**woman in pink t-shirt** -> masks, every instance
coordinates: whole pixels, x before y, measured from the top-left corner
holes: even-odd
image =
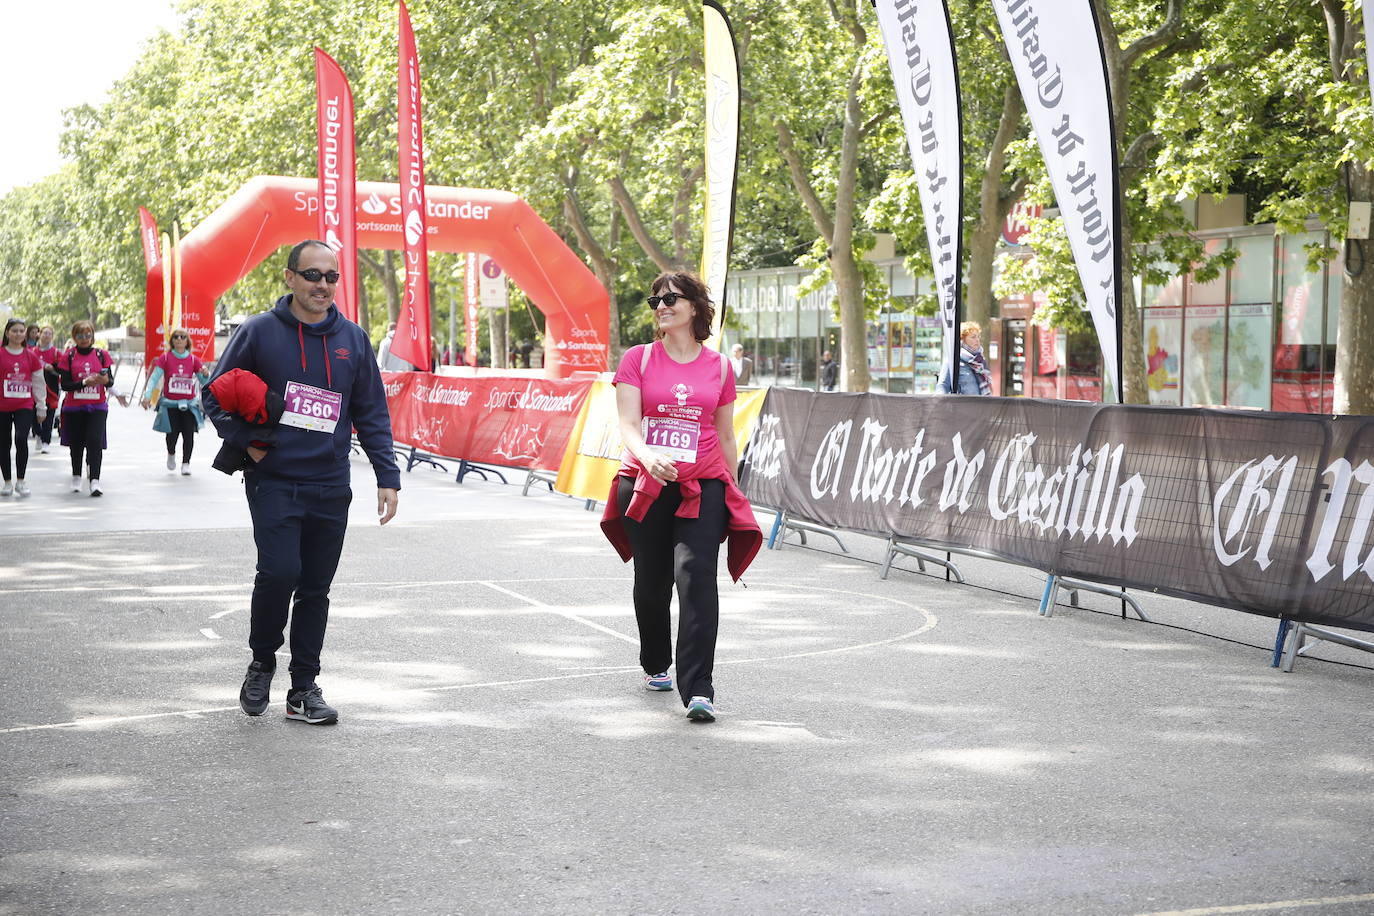
[[[208,383],[208,376],[200,359],[192,352],[189,334],[184,328],[176,328],[170,336],[170,349],[153,361],[153,369],[140,402],[145,411],[151,406],[153,394],[160,394],[153,429],[165,434],[167,471],[175,470],[177,440],[181,439],[181,476],[189,476],[195,433],[203,426],[204,416],[198,397],[198,389]]]
[[[88,470],[90,495],[99,498],[103,493],[100,478],[104,450],[107,445],[108,398],[107,389],[113,385],[113,362],[107,352],[95,346],[94,326],[89,320],[75,322],[71,331],[74,345],[61,354],[57,363],[61,387],[65,394],[61,409],[61,442],[70,449],[72,473],[71,492],[80,492],[83,456]]]
[[[12,318],[6,322],[0,354],[0,474],[3,478],[0,496],[28,496],[30,491],[25,479],[29,454],[28,438],[36,415],[43,418],[47,412],[42,362],[32,348],[26,347],[26,324],[22,319]],[[18,481],[12,480],[11,447],[14,451],[14,470]]]
[[[633,598],[640,639],[640,659],[647,689],[667,691],[674,687],[668,669],[673,657],[669,604],[675,584],[680,604],[676,660],[677,686],[689,719],[706,722],[715,720],[713,666],[719,614],[716,576],[720,542],[733,531],[759,531],[734,478],[738,457],[734,429],[735,380],[728,359],[701,344],[710,337],[714,310],[703,282],[692,273],[664,273],[655,280],[647,303],[654,310],[657,338],[653,343],[628,349],[614,378],[621,434],[627,449],[601,525],[613,543],[635,562]]]

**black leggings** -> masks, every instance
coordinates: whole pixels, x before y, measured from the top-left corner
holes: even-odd
[[[100,477],[104,441],[108,416],[107,411],[65,411],[62,416],[63,431],[71,453],[72,476],[81,477],[83,451],[88,465],[90,479],[97,481]]]
[[[178,435],[182,440],[182,464],[189,464],[192,454],[197,423],[195,416],[191,410],[174,409],[168,408],[167,416],[171,431],[166,434],[167,453],[171,456],[175,454]]]
[[[39,421],[34,413],[35,418],[33,422],[33,433],[38,436],[42,443],[46,445],[51,443],[52,431],[59,412],[57,408],[50,406],[43,420]]]
[[[634,576],[633,599],[640,638],[640,662],[647,675],[666,671],[672,660],[670,602],[675,584],[678,593],[677,686],[685,706],[694,695],[714,700],[713,667],[719,615],[717,572],[719,550],[726,523],[725,486],[721,480],[700,480],[702,492],[698,518],[681,518],[674,515],[682,500],[678,483],[666,484],[640,523],[624,517],[623,524],[633,550]],[[633,495],[634,478],[620,476],[616,498],[622,517]]]
[[[29,455],[28,438],[35,415],[35,410],[31,409],[0,412],[0,474],[6,482],[12,479],[12,470],[10,452],[12,446],[15,454],[14,468],[19,479],[24,479]]]

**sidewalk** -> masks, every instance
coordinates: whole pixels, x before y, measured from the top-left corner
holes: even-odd
[[[114,408],[103,499],[69,493],[65,450],[35,459],[30,500],[0,502],[0,914],[631,913],[1145,914],[1170,912],[1367,913],[1374,909],[1374,764],[1369,753],[1374,671],[1304,659],[1292,675],[1267,667],[1274,621],[1157,596],[1140,596],[1158,626],[1120,618],[1114,601],[1097,595],[1046,620],[1035,613],[1043,576],[981,559],[961,563],[970,585],[903,570],[878,579],[879,541],[845,535],[854,557],[792,545],[762,553],[740,587],[724,582],[716,678],[721,720],[707,727],[687,723],[675,694],[647,693],[639,683],[629,577],[578,500],[420,469],[404,476],[399,518],[378,528],[369,469],[355,458],[353,523],[338,574],[320,684],[342,717],[335,728],[285,722],[278,683],[268,715],[252,720],[238,710],[254,552],[239,483],[208,469],[218,439],[202,434],[190,478],[167,473],[150,415]],[[1369,657],[1325,645],[1315,654],[1364,666]]]

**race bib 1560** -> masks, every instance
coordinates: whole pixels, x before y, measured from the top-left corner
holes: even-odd
[[[318,432],[333,433],[341,414],[342,394],[293,381],[288,383],[284,395],[285,409],[280,420],[282,424]]]

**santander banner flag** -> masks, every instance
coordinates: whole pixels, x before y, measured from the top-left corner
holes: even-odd
[[[412,28],[404,0],[399,1],[398,141],[399,153],[399,178],[404,246],[405,284],[392,351],[422,371],[431,371],[430,313],[424,168],[419,67]]]
[[[320,201],[318,238],[326,243],[338,257],[341,279],[335,290],[335,302],[343,316],[356,323],[358,319],[358,271],[355,208],[356,167],[354,133],[354,110],[350,86],[342,68],[318,46],[315,50],[315,69],[317,85],[317,157],[318,192]]]
[[[952,380],[958,378],[958,330],[961,300],[963,152],[960,95],[952,32],[945,0],[877,0],[876,9],[906,133],[921,202],[936,287],[943,340],[943,360],[950,368]]]
[[[1109,379],[1119,401],[1123,400],[1120,370],[1120,224],[1116,142],[1104,55],[1091,0],[1057,0],[1051,4],[1034,0],[992,0],[1005,42],[1051,181],[1104,359],[1104,379]]]

